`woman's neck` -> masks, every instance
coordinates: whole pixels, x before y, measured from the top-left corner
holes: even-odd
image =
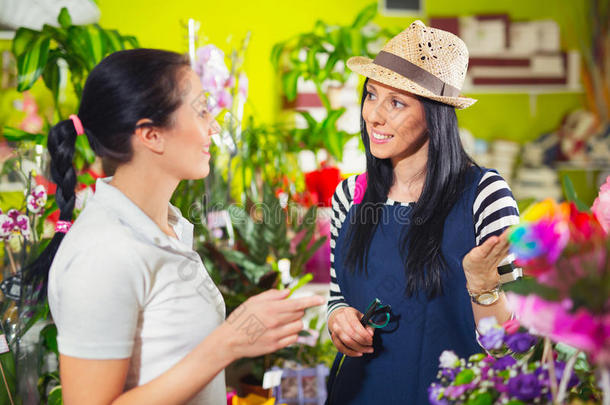
[[[124,194],[158,225],[161,230],[170,236],[176,237],[175,233],[168,222],[169,201],[178,184],[178,181],[170,178],[167,174],[149,167],[145,168],[139,167],[135,164],[127,163],[118,167],[110,184],[117,188]]]
[[[429,141],[427,140],[413,153],[404,157],[392,159],[393,170],[394,176],[394,180],[389,192],[388,197],[397,201],[408,202],[417,201],[421,194],[426,177],[426,172],[428,156],[428,149]]]

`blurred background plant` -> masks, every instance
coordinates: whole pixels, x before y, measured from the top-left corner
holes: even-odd
[[[315,85],[316,93],[326,111],[326,116],[319,121],[306,111],[295,111],[306,120],[306,127],[293,130],[293,142],[305,149],[316,151],[323,148],[338,161],[342,161],[344,144],[356,134],[337,129],[337,122],[346,111],[345,107],[333,106],[329,97],[329,88],[344,86],[352,73],[347,69],[345,64],[348,58],[354,56],[363,56],[374,57],[381,43],[398,33],[398,30],[382,29],[370,22],[377,14],[378,6],[376,2],[362,9],[356,16],[352,24],[344,26],[332,25],[320,20],[316,22],[312,31],[303,33],[278,43],[272,48],[271,61],[274,67],[280,74],[283,93],[288,102],[295,102],[299,81],[311,81]]]

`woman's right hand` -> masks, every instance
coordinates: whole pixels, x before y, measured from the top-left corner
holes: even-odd
[[[290,289],[278,290],[271,289],[250,298],[232,312],[220,328],[233,360],[244,357],[254,357],[273,352],[296,342],[299,333],[303,328],[302,319],[305,313],[305,309],[325,303],[324,297],[316,296],[286,299]]]
[[[338,351],[350,357],[359,357],[366,353],[372,353],[373,349],[372,345],[374,332],[372,327],[368,326],[366,328],[362,326],[360,320],[363,314],[354,308],[350,307],[343,307],[333,310],[328,320],[328,327],[331,334],[331,338]]]

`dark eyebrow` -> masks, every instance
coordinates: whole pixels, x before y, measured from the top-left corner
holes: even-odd
[[[409,97],[406,95],[405,94],[393,91],[390,91],[389,94],[395,96],[399,96],[404,97],[408,99]],[[370,83],[366,83],[367,89],[370,85],[372,91],[376,91],[377,90],[375,85]]]

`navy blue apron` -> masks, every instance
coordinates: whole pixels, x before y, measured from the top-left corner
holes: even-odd
[[[361,272],[351,273],[343,265],[346,248],[346,236],[356,205],[353,204],[338,235],[335,251],[335,270],[341,291],[348,304],[363,313],[374,298],[379,298],[383,304],[391,304],[392,312],[389,324],[382,329],[376,329],[373,342],[374,352],[358,358],[346,357],[337,375],[329,377],[328,404],[334,405],[353,404],[428,404],[427,388],[436,379],[440,354],[445,350],[452,350],[460,357],[466,357],[482,351],[475,338],[475,326],[470,298],[465,287],[466,282],[461,260],[475,245],[475,233],[472,209],[478,183],[485,171],[474,167],[468,171],[463,193],[450,212],[445,222],[442,243],[442,252],[449,269],[444,275],[443,282],[444,294],[429,300],[424,293],[407,298],[404,293],[406,282],[403,260],[400,253],[400,237],[404,229],[411,221],[412,206],[384,205],[382,219],[373,237],[368,257],[368,276]],[[342,356],[339,352],[332,367],[335,372]]]

